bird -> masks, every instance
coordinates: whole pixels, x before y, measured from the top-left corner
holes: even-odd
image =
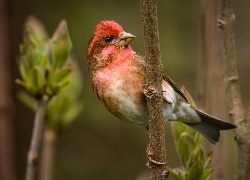
[[[93,90],[99,99],[111,113],[119,119],[135,126],[148,128],[148,113],[144,91],[146,82],[146,66],[144,56],[134,51],[130,44],[135,39],[134,35],[125,31],[121,25],[112,20],[104,20],[97,24],[91,39],[89,41],[86,51],[86,59],[90,74]],[[168,75],[164,71],[162,74],[163,111],[164,121],[179,121],[191,127],[200,133],[212,143],[214,144],[219,141],[221,130],[227,130],[237,128],[234,124],[229,123],[214,117],[191,106],[186,96]]]

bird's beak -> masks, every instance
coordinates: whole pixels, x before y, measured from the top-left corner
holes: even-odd
[[[128,46],[132,40],[133,41],[135,38],[135,36],[131,34],[124,31],[120,33],[119,36],[118,46],[123,47]]]

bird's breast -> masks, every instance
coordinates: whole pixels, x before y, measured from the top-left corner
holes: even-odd
[[[117,117],[122,120],[137,126],[144,126],[147,122],[147,115],[146,102],[145,98],[143,94],[143,84],[145,84],[145,76],[144,72],[142,72],[140,68],[134,65],[132,61],[125,61],[125,62],[116,67],[115,63],[111,68],[108,67],[102,70],[97,72],[93,78],[93,83],[95,91],[100,99],[104,104],[109,111]]]

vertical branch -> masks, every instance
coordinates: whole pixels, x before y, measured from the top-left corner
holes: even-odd
[[[53,171],[54,159],[56,148],[57,138],[57,134],[52,130],[47,127],[48,128],[45,128],[43,141],[42,152],[42,157],[40,169],[39,174],[39,179],[42,180],[52,180],[53,178]]]
[[[44,95],[41,99],[37,101],[37,104],[35,117],[34,122],[34,126],[33,130],[31,143],[27,158],[26,175],[25,180],[34,180],[36,177],[38,167],[38,163],[40,159],[40,153],[39,153],[42,141],[43,130],[44,120],[46,110],[46,106],[48,101],[48,96],[46,95]]]
[[[238,127],[235,131],[235,137],[238,147],[238,162],[236,175],[236,179],[242,179],[240,180],[250,179],[250,132],[249,134],[250,122],[246,118],[241,96],[239,83],[238,80],[238,75],[236,62],[235,45],[234,31],[233,26],[234,26],[235,16],[233,10],[233,0],[219,0],[219,18],[218,22],[220,39],[221,56],[223,65],[226,96],[227,104],[229,108],[229,115],[231,119],[235,122]]]
[[[217,19],[217,0],[202,0],[201,33],[201,58],[200,64],[198,70],[198,96],[200,104],[204,111],[209,113],[221,119],[226,119],[226,115],[224,90],[222,72],[222,68],[220,64],[218,50],[218,42]],[[226,173],[225,169],[227,169],[226,163],[226,159],[231,159],[224,156],[223,155],[225,143],[223,138],[221,138],[219,143],[213,147],[213,155],[214,153],[212,164],[214,171],[213,175],[213,179],[226,179]]]
[[[10,38],[8,26],[9,26],[8,7],[8,2],[10,1],[4,0],[0,0],[0,59],[0,179],[5,179],[12,180],[16,179],[16,171],[14,162],[15,156],[14,157],[15,152],[14,143],[14,136],[13,111],[13,104],[11,96],[12,88],[13,90],[12,83],[12,79],[11,74],[12,74],[10,66],[11,66],[10,55]]]
[[[145,90],[145,94],[147,98],[147,103],[149,115],[149,146],[147,151],[149,160],[149,165],[151,168],[151,179],[156,179],[158,180],[163,179],[167,179],[168,173],[166,169],[166,161],[165,138],[163,122],[163,113],[162,80],[162,65],[160,52],[160,48],[158,27],[157,8],[157,4],[156,0],[141,0],[141,8],[143,24],[144,32],[144,43],[146,62],[147,73],[146,77],[146,81],[147,85]]]

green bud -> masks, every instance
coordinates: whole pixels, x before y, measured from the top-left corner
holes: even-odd
[[[207,168],[210,166],[212,160],[213,154],[212,150],[211,152],[207,153],[205,156],[205,163],[204,167]]]
[[[50,74],[48,78],[49,83],[58,83],[59,86],[63,84],[68,81],[69,81],[70,76],[72,72],[72,67],[70,66],[65,67],[60,69],[58,69],[54,71],[50,71]]]
[[[17,96],[20,101],[28,107],[33,110],[35,110],[36,106],[36,101],[33,97],[29,95],[24,91],[21,91],[17,93]]]
[[[211,178],[213,171],[213,169],[208,169],[204,171],[200,179],[203,180],[209,180]]]
[[[192,164],[192,165],[188,171],[188,179],[191,180],[197,180],[201,179],[202,174],[203,176],[204,168],[202,162],[197,161],[196,163]]]
[[[52,99],[48,105],[47,114],[47,124],[50,129],[51,129],[55,132],[60,133],[64,131],[69,127],[80,112],[82,105],[79,101],[79,97],[82,89],[82,85],[81,74],[75,70],[71,73],[71,74],[69,78],[69,84],[64,88]]]
[[[43,24],[42,23],[42,22],[37,19],[33,16],[30,16],[27,20],[25,26],[25,34],[24,36],[25,40],[31,41],[34,45],[38,46],[44,43],[48,38],[48,36]]]
[[[53,69],[56,69],[61,67],[66,64],[69,57],[72,46],[71,41],[68,34],[67,25],[65,20],[62,20],[60,24],[58,26],[55,32],[52,37],[52,42],[53,46],[52,50],[53,54],[52,65]]]
[[[200,164],[201,162],[203,167],[204,166],[205,160],[204,161],[205,157],[204,153],[200,146],[199,146],[194,149],[193,150],[191,154],[187,163],[187,169],[189,169],[195,164],[199,162]]]
[[[31,96],[35,99],[40,99],[44,94],[50,97],[47,110],[48,125],[57,132],[62,131],[67,128],[79,113],[82,106],[78,101],[82,86],[82,82],[79,73],[72,73],[73,63],[70,57],[70,53],[72,45],[67,30],[66,21],[62,21],[59,25],[52,38],[49,40],[47,34],[41,22],[33,17],[29,17],[25,26],[25,30],[24,41],[20,47],[21,57],[19,66],[22,80],[17,79],[16,83],[22,86],[27,90],[27,94]],[[31,98],[22,95],[23,102],[29,106],[33,106]],[[75,74],[78,74],[76,79]]]

